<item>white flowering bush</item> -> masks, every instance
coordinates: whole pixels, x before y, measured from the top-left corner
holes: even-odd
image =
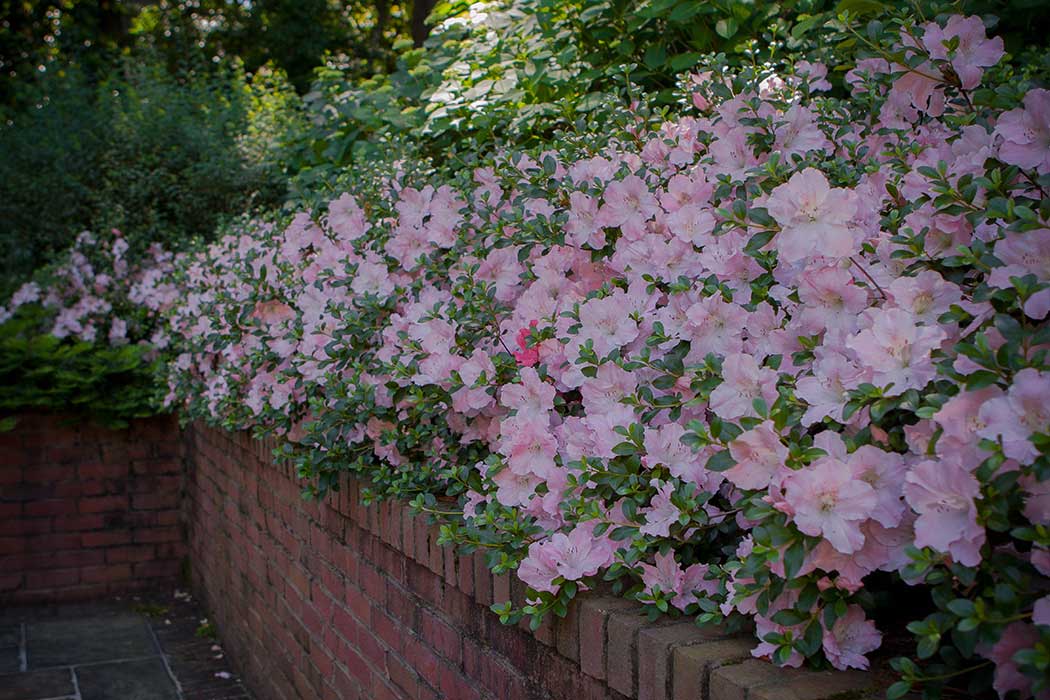
[[[1050,698],[1050,296],[1050,96],[1008,61],[980,18],[957,15],[923,23],[902,17],[856,34],[861,60],[844,66],[802,60],[732,69],[722,56],[680,81],[681,111],[650,113],[642,96],[628,107],[605,104],[601,133],[560,134],[544,149],[499,155],[442,179],[416,172],[408,161],[358,175],[356,186],[314,214],[244,223],[173,271],[167,334],[173,340],[167,403],[227,427],[277,433],[313,497],[337,489],[347,469],[368,477],[372,496],[402,496],[443,521],[443,540],[486,552],[496,571],[514,570],[529,589],[525,607],[495,606],[505,622],[562,614],[576,593],[605,581],[653,612],[739,627],[753,622],[757,655],[781,664],[865,668],[886,634],[913,633],[916,651],[893,662],[901,678],[888,693]]]
[[[128,241],[115,229],[108,234],[81,233],[59,259],[16,290],[5,306],[0,306],[0,398],[0,413],[12,414],[0,422],[0,429],[12,429],[16,415],[27,410],[82,412],[103,425],[121,427],[131,418],[153,415],[160,407],[156,381],[168,339],[161,316],[178,292],[173,280],[174,256],[155,243],[140,260],[130,257]]]

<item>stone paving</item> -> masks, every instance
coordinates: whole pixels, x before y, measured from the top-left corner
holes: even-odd
[[[0,610],[0,700],[251,700],[241,681],[233,675],[198,606],[186,593],[168,592],[114,599],[86,604],[28,607]]]

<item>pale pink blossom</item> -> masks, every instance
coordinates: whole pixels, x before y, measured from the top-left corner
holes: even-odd
[[[555,388],[541,379],[535,369],[528,367],[523,367],[519,372],[522,382],[518,384],[508,384],[503,386],[500,393],[500,401],[502,405],[515,411],[519,418],[542,423],[549,420],[549,414],[554,408]]]
[[[814,168],[807,168],[791,176],[788,182],[776,187],[769,196],[766,206],[770,214],[782,228],[774,242],[782,260],[789,263],[813,257],[844,258],[856,252],[858,246],[850,223],[857,211],[856,195],[848,189],[831,188],[824,174]]]
[[[661,483],[654,481],[657,491],[652,498],[649,506],[643,508],[638,511],[644,515],[646,522],[638,529],[642,534],[661,537],[669,536],[671,526],[676,523],[681,512],[671,499],[675,486],[670,482]]]
[[[996,65],[1005,53],[1002,37],[987,38],[984,25],[980,17],[975,16],[965,17],[958,15],[951,15],[943,29],[934,22],[927,23],[922,38],[923,45],[934,59],[950,61],[963,89],[971,90],[979,86],[983,73],[982,69]],[[956,48],[949,50],[948,42],[956,40]]]
[[[792,473],[784,479],[784,499],[793,511],[793,521],[800,531],[809,535],[824,537],[837,550],[848,555],[858,550],[864,545],[864,536],[859,526],[871,516],[878,504],[878,495],[868,483],[855,477],[848,465],[832,457],[822,457],[803,469]]]
[[[754,357],[740,353],[727,355],[722,367],[723,381],[710,395],[710,409],[721,417],[731,420],[744,416],[756,416],[754,405],[756,399],[763,399],[768,407],[772,405],[776,399],[777,372],[773,370],[759,366]]]
[[[1050,172],[1050,91],[1040,88],[1026,91],[1022,107],[1003,113],[996,124],[996,133],[1004,139],[999,149],[999,159],[1006,163],[1024,168],[1033,168],[1043,174]]]
[[[636,238],[644,233],[646,222],[659,212],[659,206],[656,198],[644,180],[635,175],[630,175],[621,180],[610,182],[603,195],[604,202],[599,211],[596,221],[603,227],[620,227],[625,236]]]
[[[743,433],[729,444],[729,453],[737,463],[723,474],[725,478],[739,488],[750,490],[766,489],[778,473],[786,469],[785,463],[788,456],[788,450],[781,442],[778,434],[769,420],[752,429]]]
[[[878,648],[881,644],[882,636],[873,623],[867,619],[862,608],[858,605],[850,605],[845,615],[837,619],[830,629],[825,629],[823,637],[823,649],[829,661],[836,669],[843,670],[851,668],[866,670],[869,664],[866,654]]]
[[[1016,373],[1013,381],[1005,396],[993,397],[981,406],[978,415],[984,426],[977,431],[978,436],[994,440],[1001,440],[1004,455],[1023,463],[1028,463],[1038,458],[1039,452],[1030,438],[1034,433],[1050,433],[1050,403],[1047,399],[1050,394],[1050,373],[1039,371],[1033,368],[1025,368]]]
[[[861,366],[872,371],[872,383],[882,387],[892,385],[892,395],[899,394],[909,389],[921,389],[937,375],[931,353],[939,348],[946,335],[942,328],[935,326],[918,326],[914,315],[902,309],[889,308],[873,311],[871,326],[846,340],[846,346],[854,352]]]
[[[580,523],[568,535],[558,532],[549,539],[553,550],[553,556],[558,573],[567,581],[572,581],[596,574],[599,570],[611,564],[615,553],[615,545],[605,537],[596,537],[593,533],[594,523]]]
[[[985,530],[976,522],[977,512],[975,500],[980,497],[980,485],[972,473],[954,462],[927,460],[914,465],[905,477],[904,494],[908,503],[919,516],[915,524],[915,546],[930,547],[937,551],[950,554],[957,561],[966,566],[977,566],[981,560],[980,549],[985,540]]]
[[[1050,690],[1044,690],[1033,696],[1031,688],[1033,679],[1021,672],[1012,656],[1021,650],[1034,648],[1040,640],[1039,631],[1032,625],[1025,622],[1018,621],[1009,624],[991,650],[982,652],[983,655],[995,662],[996,666],[993,685],[1002,700],[1012,691],[1018,691],[1021,698],[1033,697],[1037,700],[1050,700]]]
[[[1037,282],[1050,282],[1050,227],[1023,232],[1007,232],[1002,240],[997,242],[994,249],[995,256],[1002,262],[1004,266],[993,268],[988,277],[988,285],[1003,289],[1010,289],[1014,287],[1010,278],[1034,275]],[[1050,289],[1045,289],[1035,293],[1025,301],[1024,311],[1030,318],[1044,319],[1050,311]]]

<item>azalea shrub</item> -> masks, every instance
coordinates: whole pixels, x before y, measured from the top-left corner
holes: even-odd
[[[80,233],[72,246],[57,261],[20,287],[0,311],[0,413],[8,415],[0,426],[11,430],[18,414],[28,411],[58,411],[84,414],[106,426],[123,427],[133,418],[153,415],[161,409],[158,376],[163,367],[163,354],[168,342],[160,314],[175,293],[173,256],[155,243],[140,261],[129,260],[129,243],[119,231],[114,230],[107,234]]]
[[[347,175],[348,189],[320,208],[283,217],[245,219],[201,252],[177,260],[156,302],[171,343],[166,403],[218,425],[278,435],[281,455],[296,462],[307,497],[325,497],[350,470],[371,482],[365,498],[404,497],[442,522],[443,541],[486,553],[494,571],[513,571],[528,586],[526,605],[495,604],[505,622],[563,614],[578,592],[604,584],[662,614],[755,631],[755,655],[782,665],[864,669],[882,645],[904,650],[903,629],[915,637],[914,649],[892,662],[900,677],[887,695],[1050,697],[1050,325],[1050,91],[1040,87],[1045,63],[1019,64],[979,16],[891,17],[859,27],[846,14],[829,25],[860,54],[848,64],[794,56],[744,65],[715,54],[677,81],[678,109],[658,108],[639,91],[629,103],[602,99],[595,128],[566,129],[533,150],[506,150],[439,173],[416,159],[363,162]]]

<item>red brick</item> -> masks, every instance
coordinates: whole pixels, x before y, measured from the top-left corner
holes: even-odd
[[[561,655],[575,662],[580,662],[580,600],[576,599],[569,604],[566,617],[558,620],[555,625],[556,648]]]
[[[24,505],[24,515],[28,517],[43,516],[55,516],[66,515],[72,512],[76,512],[76,504],[66,500],[42,500],[26,503]]]
[[[774,683],[784,672],[768,662],[753,659],[749,659],[740,663],[721,667],[711,672],[709,690],[711,700],[747,700],[751,689]]]
[[[672,680],[672,659],[674,648],[681,646],[716,640],[724,636],[714,629],[702,630],[691,620],[661,627],[641,629],[637,638],[638,688],[637,700],[668,700],[673,697]]]
[[[725,665],[736,663],[750,658],[750,650],[755,644],[753,640],[736,638],[727,640],[710,642],[697,645],[677,647],[672,654],[673,696],[675,700],[692,700],[703,697],[709,685],[711,671]]]
[[[132,533],[127,530],[113,530],[111,531],[87,532],[80,535],[84,547],[90,548],[95,547],[110,547],[130,543],[132,538]]]
[[[130,564],[111,564],[105,566],[85,567],[80,570],[81,576],[81,580],[85,583],[106,583],[122,581],[126,581],[132,577],[132,569]]]
[[[172,542],[181,540],[181,534],[177,527],[158,527],[143,530],[139,530],[134,533],[134,541],[137,543],[151,543]]]
[[[420,683],[417,674],[396,655],[389,653],[386,656],[385,672],[390,680],[402,693],[409,698],[417,698],[419,694],[419,687]]]
[[[425,608],[421,613],[420,635],[436,652],[458,665],[462,658],[461,635],[457,630]]]
[[[78,478],[84,481],[92,480],[115,479],[126,478],[129,470],[126,463],[111,463],[89,462],[83,462],[77,465],[76,471]]]
[[[156,557],[156,548],[152,545],[142,545],[138,546],[127,546],[111,547],[105,551],[105,557],[107,562],[114,563],[130,563],[150,561]]]
[[[580,601],[580,666],[585,673],[600,680],[606,679],[606,663],[607,653],[606,636],[608,619],[611,612],[637,608],[636,604],[621,598],[600,597],[598,598],[585,598]]]
[[[54,519],[54,531],[59,532],[78,532],[101,529],[106,526],[107,522],[106,516],[97,514],[89,515],[75,515],[59,516]]]
[[[637,639],[639,631],[651,623],[635,609],[630,611],[611,613],[608,619],[606,632],[607,648],[606,679],[610,687],[630,697],[637,697],[638,665]]]
[[[158,510],[170,508],[172,506],[175,499],[173,494],[161,493],[136,493],[131,496],[131,507],[135,510]]]
[[[32,590],[54,588],[70,586],[76,584],[80,581],[80,569],[72,568],[74,569],[58,569],[46,571],[33,571],[25,573],[25,584],[27,589]]]
[[[124,511],[128,510],[128,498],[125,496],[105,496],[101,497],[82,498],[78,504],[78,512],[85,514]]]

